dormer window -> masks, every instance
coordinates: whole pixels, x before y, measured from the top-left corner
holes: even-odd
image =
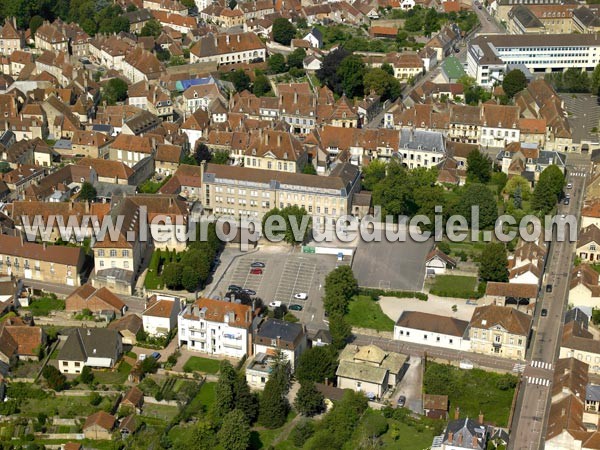
[[[256,149],[252,149],[252,155],[255,156],[256,154]]]

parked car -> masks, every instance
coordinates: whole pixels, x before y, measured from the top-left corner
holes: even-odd
[[[546,317],[548,314],[547,308],[546,310],[545,308],[541,310],[541,315],[542,317]]]
[[[250,270],[250,274],[257,275],[261,275],[263,274],[263,270],[260,268],[253,268]]]
[[[567,189],[572,189],[573,186],[572,183],[568,183],[566,186]]]
[[[252,296],[256,295],[256,291],[255,291],[251,289],[244,288],[241,292],[248,295]]]
[[[302,311],[304,307],[298,304],[291,304],[289,307],[290,310],[297,311]]]
[[[297,299],[302,300],[306,300],[308,298],[308,294],[306,293],[296,293],[295,295],[294,293],[294,298]]]
[[[406,398],[404,395],[400,395],[397,402],[398,407],[404,407],[406,403]]]
[[[564,199],[563,204],[565,205],[569,205],[570,203],[570,197],[569,199],[568,197]]]
[[[551,293],[552,291],[552,286],[551,284],[547,284],[546,287],[546,292]]]
[[[234,292],[238,292],[242,290],[242,287],[241,287],[237,285],[229,285],[228,290],[229,291]]]
[[[280,301],[273,301],[269,303],[269,307],[276,308],[281,306],[282,304],[282,302]]]
[[[265,263],[258,261],[251,263],[250,267],[251,266],[253,268],[264,268],[266,266]]]
[[[153,352],[150,356],[156,360],[158,360],[161,356],[161,354],[157,352]]]

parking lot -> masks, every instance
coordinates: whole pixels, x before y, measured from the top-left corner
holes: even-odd
[[[594,142],[598,141],[597,131],[600,125],[600,110],[597,96],[590,94],[560,94],[561,99],[564,100],[565,108],[569,115],[567,119],[572,130],[573,138],[573,142],[589,141]]]
[[[207,288],[205,295],[215,298],[222,298],[227,293],[229,285],[236,285],[256,292],[256,296],[262,299],[267,304],[273,301],[280,301],[287,306],[294,304],[302,306],[302,311],[291,311],[312,329],[321,329],[327,326],[323,321],[323,304],[322,300],[324,280],[327,274],[339,264],[348,264],[349,261],[339,263],[334,255],[325,255],[305,254],[296,249],[285,246],[278,247],[270,246],[251,253],[239,255],[231,260],[228,266],[223,268],[224,276],[213,285]],[[265,266],[260,274],[251,274],[252,262],[262,262]],[[307,293],[307,299],[295,299],[294,295],[300,293]]]

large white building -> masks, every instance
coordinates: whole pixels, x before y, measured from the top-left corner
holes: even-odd
[[[249,33],[229,34],[222,34],[214,35],[210,33],[202,38],[191,47],[190,52],[190,64],[205,62],[214,62],[220,65],[247,63],[253,62],[259,60],[266,61],[266,46],[255,33],[247,32]]]
[[[171,331],[177,327],[178,315],[181,309],[181,302],[178,297],[161,294],[155,294],[148,301],[145,310],[142,315],[143,324],[143,328],[145,332],[152,336],[167,336]]]
[[[477,80],[477,84],[490,87],[495,83],[502,80],[503,74],[519,66],[525,67],[532,72],[548,72],[573,68],[591,71],[600,61],[600,37],[596,34],[532,34],[530,35],[481,35],[471,40],[468,46],[467,58],[468,74]]]
[[[469,322],[449,317],[413,311],[404,311],[394,326],[394,339],[406,342],[458,350],[468,351],[470,347],[467,330]]]
[[[235,303],[204,298],[200,298],[192,304],[187,306],[178,316],[178,338],[179,346],[186,345],[189,350],[218,355],[240,358],[250,354],[251,344],[250,346],[251,327],[254,314],[251,306]]]

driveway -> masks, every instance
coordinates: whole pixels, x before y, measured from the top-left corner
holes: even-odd
[[[398,398],[403,394],[406,398],[406,402],[405,407],[418,414],[422,414],[422,358],[411,356],[409,360],[409,367],[403,378],[397,387],[392,397],[392,404],[396,406]]]

